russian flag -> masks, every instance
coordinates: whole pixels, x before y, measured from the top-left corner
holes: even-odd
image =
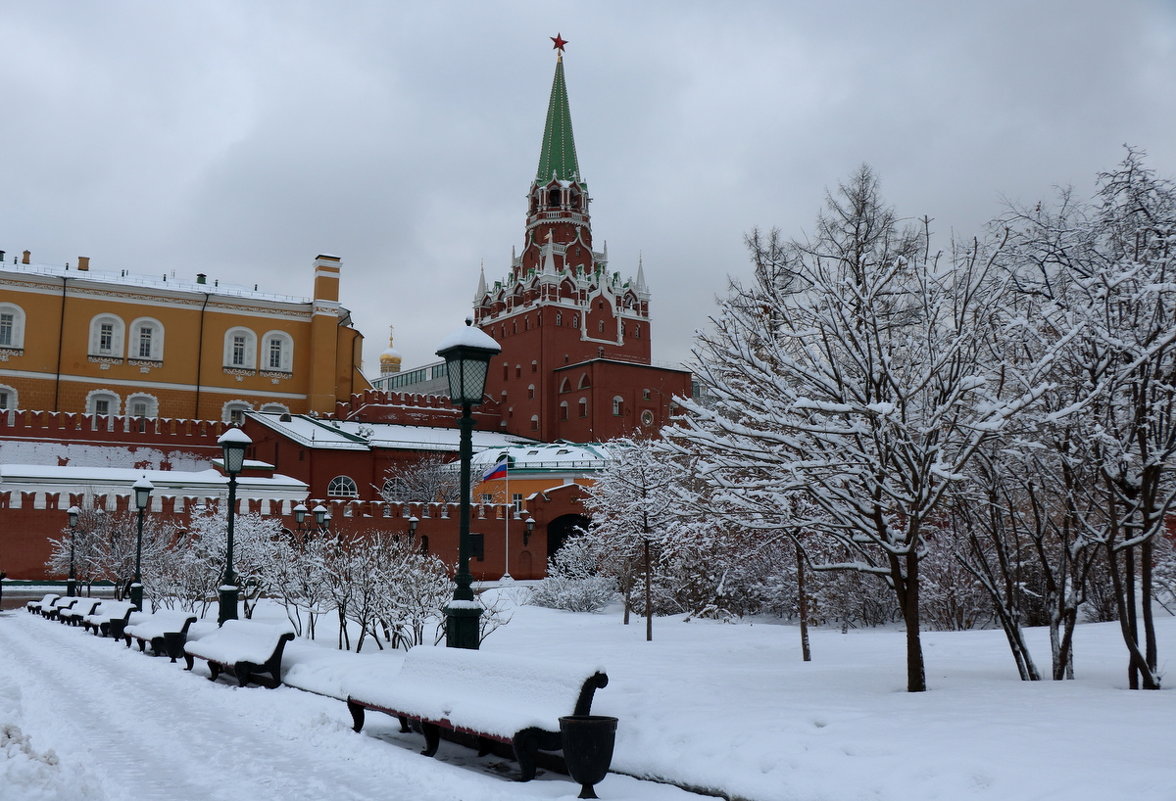
[[[507,477],[508,473],[508,459],[503,459],[488,469],[482,476],[482,482],[498,479],[503,479]]]

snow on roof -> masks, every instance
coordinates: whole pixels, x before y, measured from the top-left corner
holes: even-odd
[[[248,412],[249,417],[307,447],[340,450],[369,450],[374,447],[449,452],[458,452],[460,432],[457,427],[442,427],[318,419],[300,415],[287,415],[276,413]],[[491,448],[503,448],[532,441],[525,438],[503,433],[476,429],[471,433],[475,451]]]
[[[607,448],[600,444],[580,444],[561,441],[553,443],[533,443],[481,450],[473,456],[471,464],[484,468],[499,461],[504,456],[509,456],[512,470],[597,470],[603,468],[611,456]]]
[[[179,495],[183,490],[198,489],[212,489],[218,491],[228,485],[228,479],[215,469],[191,472],[97,467],[0,464],[0,487],[15,485],[86,485],[104,489],[122,487],[127,495],[131,495],[133,483],[145,476],[153,485],[156,492],[167,495]],[[277,475],[265,478],[238,477],[237,484],[247,490],[279,492],[285,494],[307,492],[309,488],[305,483],[284,475]]]
[[[124,270],[112,271],[91,269],[87,270],[67,269],[62,265],[9,263],[0,266],[0,270],[31,275],[40,275],[118,285],[187,292],[297,304],[309,304],[308,298],[265,292],[243,285],[229,283],[216,279],[207,283],[175,277],[174,273],[168,274],[162,272],[150,275],[132,273]]]

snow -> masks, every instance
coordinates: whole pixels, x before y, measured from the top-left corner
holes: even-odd
[[[458,452],[460,432],[455,424],[449,427],[427,426],[317,419],[301,415],[289,415],[290,420],[282,420],[280,415],[264,413],[249,413],[250,418],[307,447],[326,449],[366,451],[373,447],[452,452]],[[491,448],[499,449],[532,441],[522,437],[474,428],[472,442],[475,451]]]
[[[466,325],[454,330],[442,340],[437,349],[437,355],[441,355],[443,351],[459,346],[479,348],[498,353],[502,347],[492,338],[480,329],[471,325],[468,320]]]
[[[1000,631],[925,632],[929,692],[906,694],[901,630],[812,630],[813,662],[802,662],[796,627],[766,622],[726,624],[657,617],[652,642],[645,642],[642,620],[625,627],[615,606],[602,614],[577,614],[522,605],[482,646],[485,653],[606,667],[610,684],[596,692],[593,712],[620,718],[613,770],[759,801],[1051,801],[1170,801],[1176,797],[1176,770],[1165,750],[1176,714],[1176,693],[1126,690],[1126,658],[1117,623],[1078,626],[1075,681],[1020,682]],[[239,688],[232,681],[209,682],[202,662],[192,672],[16,609],[0,612],[0,801],[106,801],[120,798],[206,800],[234,797],[297,801],[377,799],[574,799],[579,789],[566,776],[545,772],[528,784],[513,782],[518,766],[443,741],[437,760],[421,757],[421,735],[399,733],[395,718],[371,713],[361,734],[355,734],[341,694],[349,683],[394,675],[404,652],[345,653],[332,648],[334,633],[320,629],[319,642],[298,639],[286,648],[284,680],[311,690]],[[613,773],[596,787],[603,799],[656,801],[704,797],[671,786]],[[1157,622],[1161,660],[1176,647],[1176,619],[1163,615]],[[1048,632],[1031,628],[1028,639],[1040,662],[1048,662]],[[510,701],[487,673],[483,687],[489,702]],[[280,608],[263,604],[256,616],[275,624],[284,620]]]

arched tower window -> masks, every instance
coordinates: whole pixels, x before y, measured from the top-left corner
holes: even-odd
[[[612,414],[616,416],[621,416],[623,409],[623,398],[619,395],[612,398]]]
[[[101,314],[92,319],[90,327],[90,336],[89,351],[90,355],[121,358],[124,351],[123,347],[124,325],[122,319],[112,314]]]
[[[560,420],[568,420],[569,416],[569,406],[566,400],[560,403]]]
[[[245,413],[252,410],[253,407],[251,403],[241,400],[233,400],[225,403],[222,408],[222,421],[237,424],[243,423]]]
[[[588,399],[583,397],[579,399],[579,416],[582,418],[588,416]]]

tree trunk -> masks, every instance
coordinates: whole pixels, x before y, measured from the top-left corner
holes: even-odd
[[[808,607],[806,593],[806,586],[805,563],[803,552],[799,544],[796,544],[798,603],[802,657],[802,661],[811,661],[811,656],[808,626]]]
[[[905,625],[906,635],[907,692],[924,692],[927,688],[921,642],[919,604],[919,568],[918,557],[913,546],[910,551],[902,557],[890,554],[891,577]]]

